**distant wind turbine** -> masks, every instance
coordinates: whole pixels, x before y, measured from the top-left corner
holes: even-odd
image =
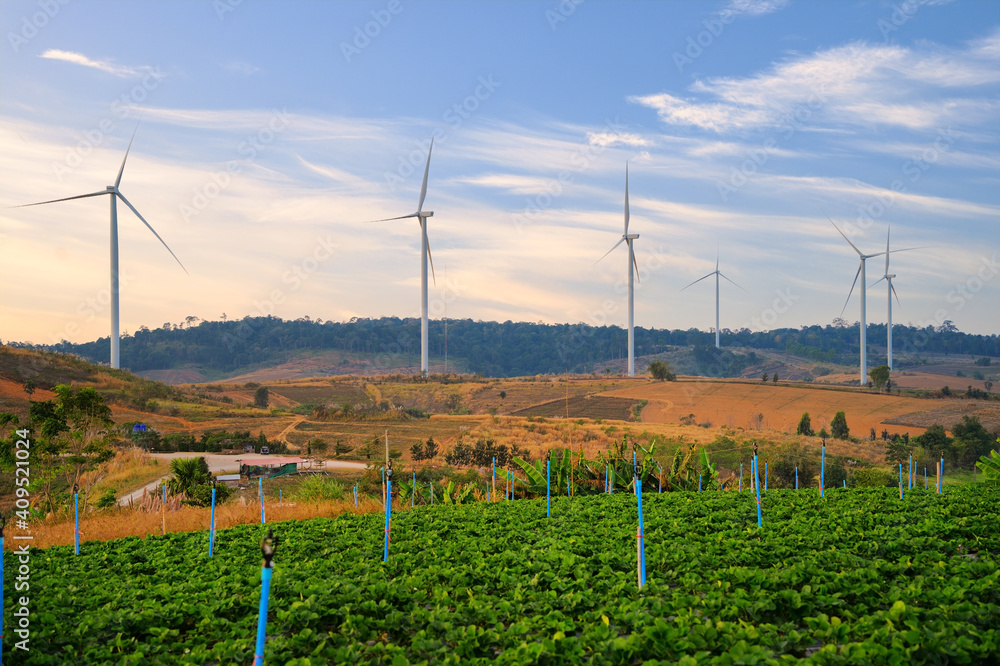
[[[110,195],[110,244],[111,310],[110,357],[111,367],[120,368],[119,340],[119,261],[117,211],[117,200],[120,199],[143,223],[163,245],[187,274],[187,270],[169,247],[146,220],[124,196],[119,189],[128,155],[138,126],[133,133],[114,184],[107,186],[105,190],[81,195],[17,206],[15,208],[26,207],[106,195]]]
[[[428,152],[418,204],[416,212],[406,215],[373,221],[379,222],[399,220],[411,218],[417,218],[421,228],[422,241],[421,250],[421,374],[426,378],[429,368],[428,304],[428,288],[427,275],[428,261],[430,261],[430,266],[435,285],[436,281],[427,233],[427,218],[434,216],[434,211],[423,211],[422,207],[426,196],[430,162],[433,146],[433,137]]]
[[[629,234],[628,231],[630,214],[629,209],[628,186],[628,166],[626,162],[626,175],[624,209],[624,231],[619,241],[603,256],[596,263],[600,262],[624,242],[628,244],[628,263],[627,267],[628,275],[628,376],[633,377],[635,373],[634,368],[634,279],[638,280],[638,268],[634,253],[633,241],[638,238],[639,234]],[[633,273],[633,266],[636,271]]]
[[[891,281],[897,276],[889,273],[890,236],[891,230],[891,226],[887,233],[887,240],[885,256],[885,274],[877,281],[871,285],[873,287],[885,279],[888,285],[887,294],[887,364],[890,370],[890,372],[893,368],[892,341],[892,330],[893,326],[892,313],[892,299],[895,295],[898,305],[900,305],[898,295]]]
[[[722,277],[745,292],[746,290],[720,272],[719,267],[719,255],[717,251],[717,261],[715,271],[708,274],[684,287],[681,291],[683,291],[697,283],[714,275],[715,276],[716,308],[716,324],[715,331],[716,337],[715,346],[720,349],[720,285],[719,278]]]
[[[842,316],[848,304],[854,288],[857,284],[859,275],[861,280],[860,301],[861,316],[860,321],[860,375],[859,382],[860,386],[867,386],[866,323],[866,260],[873,257],[911,250],[919,248],[908,248],[870,254],[864,254],[853,244],[834,222],[830,219],[831,224],[835,227],[840,234],[858,254],[860,259],[860,264],[847,299],[841,313]]]

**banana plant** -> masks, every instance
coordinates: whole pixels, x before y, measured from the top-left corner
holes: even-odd
[[[992,450],[989,456],[981,456],[980,461],[975,464],[983,472],[984,482],[990,485],[1000,485],[1000,454],[996,450]]]

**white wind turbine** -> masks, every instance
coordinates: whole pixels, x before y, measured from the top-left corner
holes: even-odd
[[[427,233],[427,218],[434,216],[434,211],[423,211],[422,207],[426,196],[430,161],[433,147],[433,137],[428,152],[418,204],[416,212],[406,215],[372,221],[379,222],[417,218],[421,228],[422,241],[421,250],[421,375],[427,377],[429,366],[428,315],[428,293],[427,270],[429,260],[433,279],[436,286],[436,275],[434,274],[433,261],[430,251]]]
[[[859,383],[862,387],[867,385],[866,325],[866,260],[873,257],[911,250],[919,248],[908,248],[871,254],[864,254],[855,246],[830,218],[831,223],[841,235],[857,253],[860,259],[860,264],[850,291],[841,314],[846,310],[847,305],[860,276],[862,286],[860,290],[860,307],[861,311],[860,326],[860,376]]]
[[[628,166],[626,162],[626,175],[624,209],[624,231],[620,239],[595,265],[605,258],[623,242],[628,244],[628,262],[627,266],[628,276],[628,376],[634,377],[634,279],[638,279],[638,268],[634,253],[633,241],[638,238],[639,234],[629,234],[628,230],[630,213],[629,212],[628,185]]]
[[[885,274],[871,286],[873,287],[885,279],[888,285],[887,294],[887,305],[888,309],[887,322],[887,364],[891,372],[893,368],[892,341],[892,299],[895,295],[898,304],[900,304],[897,293],[891,281],[897,276],[889,273],[890,236],[891,230],[891,226],[887,233],[887,240],[885,258]]]
[[[166,243],[121,192],[119,188],[126,162],[135,134],[136,128],[129,143],[114,185],[107,186],[105,190],[86,194],[18,206],[14,208],[26,207],[106,195],[110,196],[110,241],[111,313],[110,350],[111,367],[120,368],[119,340],[119,260],[118,241],[117,200],[120,199],[143,223],[163,245],[187,274],[187,270]]]
[[[725,279],[745,292],[746,290],[720,272],[719,267],[719,256],[717,251],[716,270],[708,274],[684,287],[681,291],[683,291],[697,283],[714,275],[715,277],[715,291],[716,297],[715,301],[716,319],[715,335],[716,337],[715,346],[720,349],[720,284],[719,279],[720,277]]]

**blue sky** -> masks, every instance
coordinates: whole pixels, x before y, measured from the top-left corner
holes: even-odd
[[[123,331],[184,320],[265,314],[330,320],[419,313],[419,233],[414,220],[376,224],[364,221],[413,212],[428,141],[436,137],[426,207],[436,212],[428,227],[438,283],[431,290],[431,317],[625,324],[625,248],[594,265],[621,235],[625,163],[629,162],[631,214],[641,281],[636,293],[636,324],[680,329],[714,327],[714,291],[709,279],[681,293],[682,287],[714,269],[717,251],[723,272],[747,291],[722,283],[722,327],[759,329],[829,323],[841,313],[859,262],[828,221],[829,215],[865,253],[883,251],[890,224],[893,248],[925,247],[891,256],[899,300],[894,321],[922,325],[951,320],[963,331],[994,334],[1000,330],[1000,4],[993,2],[561,2],[102,2],[44,1],[0,3],[0,139],[0,338],[41,343],[90,340],[108,333],[108,212],[105,198],[13,210],[14,205],[96,191],[111,183],[141,115],[121,189],[185,264],[188,276],[134,216],[119,205]],[[886,321],[885,282],[868,289],[868,321]],[[869,286],[884,274],[884,258],[868,261]],[[860,318],[856,289],[843,318]]]

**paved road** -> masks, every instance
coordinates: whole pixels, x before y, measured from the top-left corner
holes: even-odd
[[[195,457],[204,457],[211,472],[226,472],[235,473],[239,471],[239,458],[260,455],[254,454],[224,455],[190,452],[179,452],[175,453],[151,453],[152,457],[168,461],[178,458]],[[154,491],[171,475],[167,474],[119,498],[118,503],[122,506],[128,506],[130,500],[135,502],[140,500],[144,491],[149,492]],[[366,465],[360,462],[346,461],[326,460],[326,469],[343,469],[364,470]],[[284,457],[300,457],[296,456],[269,455],[277,460]]]

